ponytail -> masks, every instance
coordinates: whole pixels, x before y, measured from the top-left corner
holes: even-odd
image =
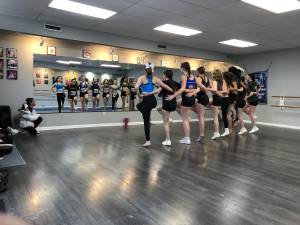
[[[185,62],[181,64],[181,68],[185,70],[188,74],[189,78],[191,75],[191,68],[189,63],[187,62]]]

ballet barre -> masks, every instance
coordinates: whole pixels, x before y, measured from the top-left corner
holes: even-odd
[[[279,105],[270,105],[275,108],[280,108],[282,110],[286,108],[289,109],[299,109],[300,107],[300,106],[294,105],[286,105],[286,99],[300,99],[300,97],[296,96],[272,96],[272,98],[279,98]]]

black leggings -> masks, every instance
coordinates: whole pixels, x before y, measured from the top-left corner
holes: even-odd
[[[228,128],[228,121],[227,117],[228,109],[230,104],[230,100],[229,97],[224,97],[222,103],[221,107],[222,113],[222,117],[224,125],[224,128]]]
[[[62,105],[64,105],[65,98],[65,94],[63,93],[57,93],[58,110],[60,114],[61,113]]]
[[[142,113],[144,122],[144,129],[146,140],[146,141],[150,141],[150,118],[152,109],[156,107],[157,103],[156,99],[154,95],[150,95],[150,96],[143,97],[143,101],[142,102],[137,104],[137,109]]]
[[[119,96],[119,94],[115,95],[117,96],[112,96],[112,110],[116,109],[115,108],[115,105],[118,100]]]
[[[27,127],[23,129],[27,131],[32,135],[36,135],[37,133],[36,126],[37,128],[42,121],[42,117],[39,117],[37,120],[33,121],[34,125],[34,127]]]

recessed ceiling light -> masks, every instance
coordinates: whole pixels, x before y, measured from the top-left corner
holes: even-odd
[[[159,26],[153,29],[156,30],[171,33],[186,36],[190,36],[195,35],[203,32],[201,31],[184,27],[170,24],[165,24],[161,26]]]
[[[71,12],[80,14],[93,17],[104,19],[106,19],[116,14],[116,12],[109,10],[104,9],[97,7],[72,1],[66,0],[53,0],[49,5],[49,7],[58,9]]]
[[[106,64],[102,64],[99,66],[103,67],[114,68],[120,68],[120,65]]]
[[[243,0],[241,1],[255,6],[278,14],[281,13],[287,12],[300,9],[300,2],[297,0]]]
[[[251,47],[258,45],[258,44],[246,41],[235,39],[230,39],[232,40],[228,40],[220,42],[219,43],[232,46],[238,47],[242,48]]]

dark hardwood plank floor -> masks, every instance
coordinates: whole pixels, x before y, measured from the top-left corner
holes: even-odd
[[[10,170],[8,191],[0,196],[4,201],[7,212],[20,216],[33,224],[44,225],[206,225],[262,225],[266,224],[283,225],[300,225],[300,132],[281,128],[261,127],[259,134],[239,136],[235,135],[215,141],[210,140],[212,125],[208,123],[207,137],[202,144],[194,142],[190,147],[177,143],[182,134],[181,124],[173,125],[172,130],[173,147],[169,148],[162,147],[163,131],[161,125],[152,125],[152,147],[144,150],[140,145],[144,140],[143,127],[131,127],[126,131],[122,128],[102,128],[44,132],[39,137],[20,136],[16,137],[16,144],[28,165]],[[196,124],[192,124],[192,139],[196,140]]]

